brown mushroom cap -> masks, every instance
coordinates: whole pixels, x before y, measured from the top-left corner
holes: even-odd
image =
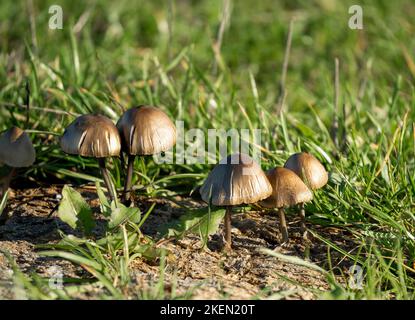
[[[308,153],[303,152],[297,153],[289,157],[284,166],[284,167],[289,169],[295,172],[304,182],[307,185],[313,190],[318,189],[322,187],[327,184],[328,180],[328,174],[323,165],[312,155]]]
[[[156,107],[148,106],[140,106],[129,109],[122,115],[117,124],[123,144],[123,148],[129,155],[153,155],[170,149],[176,144],[176,129],[174,124],[164,112]]]
[[[0,162],[4,163],[11,167],[27,167],[31,166],[34,162],[36,157],[36,153],[32,143],[30,139],[26,133],[21,129],[17,127],[13,127],[1,134],[0,139]]]
[[[82,115],[74,120],[66,129],[60,141],[60,144],[63,151],[69,154],[74,154],[89,157],[100,158],[113,156],[117,156],[120,154],[121,144],[120,136],[116,127],[111,120],[104,116],[100,115]]]
[[[301,203],[311,201],[313,197],[312,193],[299,177],[292,171],[285,168],[277,167],[277,168],[267,171],[266,175],[270,182],[273,189],[271,196],[260,203],[263,206],[269,208],[280,208],[286,206],[292,206]]]
[[[244,154],[233,154],[222,160],[212,170],[205,181],[200,190],[200,194],[205,202],[209,202],[211,193],[212,204],[218,206],[229,206],[243,204],[255,203],[268,197],[272,192],[272,187],[261,167],[248,156]]]

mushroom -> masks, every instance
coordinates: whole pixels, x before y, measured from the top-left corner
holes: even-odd
[[[60,141],[61,148],[65,153],[89,157],[97,158],[104,180],[109,192],[111,200],[115,200],[116,196],[108,171],[106,167],[105,158],[113,156],[119,156],[121,147],[120,137],[117,129],[113,122],[105,116],[99,115],[82,115],[74,120],[66,129]]]
[[[289,157],[284,165],[284,167],[289,169],[296,173],[311,190],[315,190],[321,188],[328,183],[328,174],[324,167],[319,160],[309,153],[302,152],[294,154]],[[304,203],[300,203],[301,228],[304,233],[304,238],[306,235],[305,214]]]
[[[11,168],[8,174],[3,178],[1,189],[1,198],[7,192],[12,178],[15,172],[16,168],[31,166],[34,162],[36,157],[36,153],[32,143],[26,132],[17,127],[12,127],[0,135],[0,163],[6,165]]]
[[[288,169],[280,167],[275,168],[266,172],[266,175],[270,182],[273,190],[271,196],[260,203],[263,207],[270,208],[277,208],[280,221],[280,229],[282,236],[283,243],[288,242],[288,231],[284,211],[284,207],[306,202],[312,200],[313,196],[311,192],[299,177],[292,171]]]
[[[174,124],[164,112],[158,108],[151,106],[141,106],[132,108],[126,111],[121,117],[117,123],[117,127],[121,136],[123,152],[128,153],[128,164],[123,197],[124,202],[130,199],[131,186],[132,180],[134,162],[136,155],[152,155],[169,150],[176,144],[176,129]]]
[[[243,204],[255,203],[266,198],[271,195],[272,191],[271,185],[261,167],[251,158],[248,155],[236,153],[228,156],[226,159],[222,159],[213,169],[210,173],[200,189],[200,193],[203,200],[216,206],[226,206],[225,221],[225,250],[231,250],[231,218],[232,206]]]

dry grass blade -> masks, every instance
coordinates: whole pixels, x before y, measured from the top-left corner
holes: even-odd
[[[294,19],[291,19],[288,32],[283,63],[282,67],[280,80],[279,85],[279,93],[277,101],[277,115],[278,113],[279,115],[283,108],[285,100],[286,94],[286,79],[289,61],[289,58],[291,49],[292,37],[294,25]]]

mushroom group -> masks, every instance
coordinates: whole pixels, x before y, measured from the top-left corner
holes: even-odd
[[[231,225],[232,221],[232,208],[239,205],[256,203],[265,208],[278,211],[282,244],[288,242],[288,230],[284,211],[285,207],[300,205],[301,230],[306,233],[304,204],[313,199],[312,191],[323,187],[328,182],[328,174],[323,165],[309,153],[302,152],[294,154],[288,158],[283,167],[277,167],[265,173],[255,161],[246,154],[236,153],[228,156],[220,161],[209,174],[200,189],[201,198],[210,205],[225,207],[224,228],[225,249],[229,251],[232,247]],[[79,116],[66,128],[60,140],[61,148],[65,153],[98,159],[97,160],[111,200],[117,200],[117,194],[106,165],[106,158],[122,156],[121,152],[128,155],[127,172],[125,176],[123,195],[124,203],[130,200],[135,156],[153,155],[170,150],[176,144],[176,127],[164,112],[158,108],[144,105],[126,110],[115,125],[110,119],[102,115],[90,114]],[[31,166],[35,160],[35,151],[29,138],[24,131],[15,126],[0,135],[0,163],[10,167],[9,173],[3,178],[0,191],[2,196],[7,190],[15,168]]]
[[[327,184],[328,180],[328,174],[323,165],[312,155],[308,153],[303,152],[299,153],[295,153],[289,157],[284,165],[284,167],[291,170],[298,175],[307,186],[312,190],[320,189]],[[304,237],[306,237],[305,213],[304,202],[300,202],[300,207],[301,227]]]
[[[307,153],[300,153],[292,155],[287,161],[284,167],[277,167],[264,173],[259,165],[246,155],[237,153],[229,156],[218,163],[209,174],[200,189],[201,198],[209,204],[226,208],[224,228],[225,234],[225,250],[231,249],[231,214],[233,206],[256,203],[265,208],[274,210],[278,212],[280,229],[283,244],[288,242],[289,237],[284,208],[297,205],[301,205],[301,227],[305,235],[305,219],[304,204],[313,199],[312,191],[325,185],[328,180],[328,175],[322,164],[314,157]]]
[[[307,202],[312,200],[313,196],[311,192],[299,177],[292,171],[285,168],[277,167],[268,171],[266,174],[272,186],[273,191],[270,197],[261,202],[261,206],[268,208],[274,208],[278,210],[280,225],[280,229],[282,236],[282,242],[285,243],[288,241],[288,231],[285,218],[284,207],[288,207]]]
[[[155,107],[149,106],[141,106],[127,110],[121,117],[116,125],[108,118],[102,115],[92,115],[94,114],[83,115],[75,119],[65,130],[60,141],[61,148],[65,153],[94,158],[98,160],[99,166],[111,200],[117,199],[116,191],[112,183],[106,164],[105,159],[111,157],[117,157],[121,155],[121,151],[128,155],[128,164],[125,182],[123,200],[125,201],[130,198],[134,161],[136,155],[151,155],[166,151],[174,146],[176,139],[176,129],[173,123],[164,112]]]
[[[288,241],[288,230],[285,218],[284,207],[300,205],[300,219],[301,217],[300,227],[303,234],[303,238],[307,240],[307,230],[305,222],[305,209],[304,204],[312,200],[313,196],[312,191],[323,187],[328,181],[328,174],[323,165],[312,155],[308,153],[302,152],[291,155],[284,164],[284,168],[277,167],[267,172],[267,176],[273,188],[273,192],[271,196],[260,203],[264,208],[277,208],[280,221],[280,229],[282,236],[282,242],[285,243]]]

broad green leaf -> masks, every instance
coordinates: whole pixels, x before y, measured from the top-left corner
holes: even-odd
[[[183,236],[186,232],[193,233],[199,233],[202,237],[203,241],[209,235],[214,234],[218,230],[220,222],[222,221],[225,215],[225,209],[219,208],[214,208],[209,211],[209,208],[203,208],[199,209],[191,210],[182,216],[176,221],[164,227],[164,232],[167,236],[171,236],[179,238]]]
[[[66,223],[74,229],[78,227],[82,228],[87,234],[91,232],[95,224],[92,215],[92,210],[83,198],[81,194],[77,191],[69,186],[65,185],[62,191],[62,199],[58,211],[58,215],[61,220]]]
[[[162,252],[165,249],[158,248],[157,249],[153,243],[148,243],[150,244],[142,244],[138,247],[135,249],[136,253],[131,257],[130,258],[131,260],[136,257],[141,257],[148,261],[154,261],[160,257]]]
[[[112,210],[109,223],[108,225],[111,229],[116,227],[125,222],[129,221],[135,223],[139,223],[139,222],[141,218],[141,213],[139,209],[140,208],[132,207],[125,207],[125,206],[121,204],[120,203],[118,207],[116,207],[112,206]]]

